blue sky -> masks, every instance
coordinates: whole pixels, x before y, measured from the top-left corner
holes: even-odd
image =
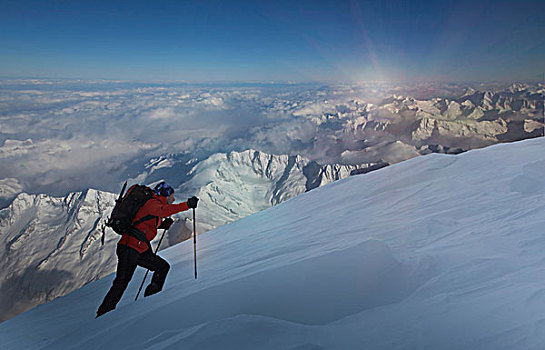
[[[325,1],[222,1],[218,0],[192,1],[22,1],[2,0],[0,7],[0,76],[102,79],[214,81],[344,81],[377,80],[397,81],[428,80],[540,80],[545,69],[545,1],[365,1],[347,0]]]

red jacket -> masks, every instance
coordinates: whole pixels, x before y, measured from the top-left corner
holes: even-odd
[[[134,223],[141,218],[148,215],[156,216],[156,218],[142,222],[135,226],[138,229],[146,234],[147,239],[151,242],[157,234],[157,227],[160,225],[163,218],[168,217],[179,212],[185,211],[189,209],[186,202],[175,204],[167,204],[167,199],[163,196],[154,196],[154,197],[146,202],[137,212],[133,220]],[[140,253],[142,253],[149,249],[147,243],[127,234],[124,234],[118,244],[123,244],[133,248]]]

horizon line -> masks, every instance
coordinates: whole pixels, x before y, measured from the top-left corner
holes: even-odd
[[[267,79],[230,80],[226,79],[208,80],[161,79],[132,79],[100,78],[56,77],[22,76],[0,76],[0,80],[16,80],[23,81],[27,80],[46,81],[87,82],[131,83],[166,84],[185,84],[189,85],[194,84],[259,84],[273,85],[277,84],[290,85],[334,84],[358,84],[373,83],[388,84],[411,83],[463,83],[467,84],[476,83],[501,83],[505,84],[530,83],[536,83],[545,85],[545,81],[540,79],[533,80],[529,79],[524,80],[502,79],[478,80],[448,80],[432,79],[428,80],[424,79],[406,80],[342,80],[310,80],[304,81],[284,79],[275,80]]]

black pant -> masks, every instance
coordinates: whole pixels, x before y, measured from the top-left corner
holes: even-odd
[[[121,298],[132,277],[137,266],[141,266],[154,272],[151,283],[155,283],[161,291],[170,267],[170,265],[164,259],[153,253],[150,248],[145,252],[141,254],[133,248],[122,244],[118,244],[116,251],[118,258],[118,263],[116,275],[111,288],[105,297],[97,312],[98,316],[114,309]]]

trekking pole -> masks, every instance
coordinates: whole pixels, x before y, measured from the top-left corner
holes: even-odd
[[[136,302],[142,289],[146,279],[149,272],[149,269],[147,269],[143,280],[141,284],[135,299]],[[166,231],[168,230],[164,229],[162,235],[158,244],[156,248],[155,254],[157,253],[162,241]]]
[[[194,245],[194,262],[195,272],[194,270],[195,279],[197,279],[197,252],[196,247],[197,243],[196,236],[197,236],[196,229],[195,209],[196,208],[193,208],[193,227]]]

